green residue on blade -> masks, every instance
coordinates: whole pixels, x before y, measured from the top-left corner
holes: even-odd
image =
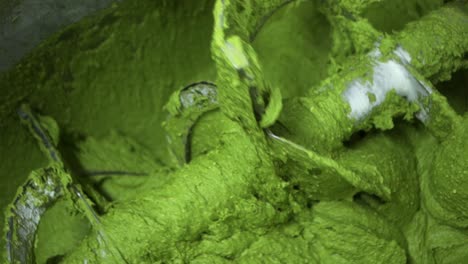
[[[173,158],[175,166],[180,166],[191,161],[192,157],[192,138],[193,128],[201,117],[205,114],[219,108],[218,97],[218,90],[215,84],[205,81],[191,84],[176,92],[171,97],[165,107],[169,114],[163,126],[167,134],[169,152]]]

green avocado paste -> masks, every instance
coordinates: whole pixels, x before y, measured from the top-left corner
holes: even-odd
[[[316,0],[235,0],[133,1],[121,1],[52,35],[11,69],[0,74],[0,153],[1,263],[81,263],[347,263],[468,264],[468,6],[467,1],[417,0],[320,1]]]

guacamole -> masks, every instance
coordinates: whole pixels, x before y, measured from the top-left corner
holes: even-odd
[[[55,34],[13,68],[0,76],[0,132],[0,177],[2,193],[0,204],[3,209],[2,255],[6,263],[447,263],[468,262],[468,172],[467,152],[468,106],[456,98],[465,95],[468,42],[468,5],[462,1],[306,1],[202,0],[198,1],[122,1]],[[381,22],[378,15],[389,17]]]

